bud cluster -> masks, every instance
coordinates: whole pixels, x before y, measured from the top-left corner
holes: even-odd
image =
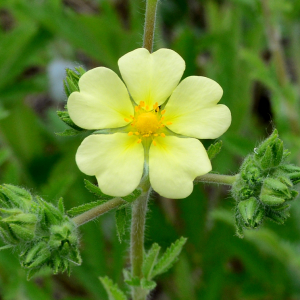
[[[265,140],[259,147],[254,149],[254,153],[246,157],[240,169],[239,177],[233,185],[231,191],[233,198],[237,201],[235,217],[236,218],[237,234],[242,237],[243,235],[243,228],[257,228],[263,222],[264,218],[268,218],[279,224],[283,224],[289,216],[290,201],[294,199],[299,193],[293,188],[300,180],[300,168],[288,163],[287,158],[290,153],[286,150],[284,150],[283,143],[279,138],[277,130],[274,130],[270,137]]]
[[[24,268],[29,270],[27,278],[31,277],[43,267],[50,267],[54,273],[62,272],[66,271],[70,272],[70,264],[74,263],[78,265],[82,263],[78,247],[78,235],[76,226],[64,212],[64,207],[61,199],[56,207],[37,196],[33,197],[28,191],[22,188],[7,184],[0,185],[0,235],[7,246],[15,247],[20,254],[19,256],[21,264]]]

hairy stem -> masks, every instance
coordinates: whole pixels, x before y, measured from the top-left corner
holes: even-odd
[[[127,202],[120,198],[115,198],[106,202],[87,211],[71,219],[78,226],[80,226],[90,221],[107,212]]]
[[[151,53],[153,49],[154,32],[155,30],[156,13],[158,0],[147,0],[146,8],[145,23],[144,29],[143,46],[145,48]]]
[[[227,185],[231,185],[237,180],[239,175],[224,175],[208,173],[208,174],[203,175],[195,178],[194,182],[197,183],[202,182],[209,183],[213,183]]]
[[[130,243],[131,249],[130,255],[131,263],[131,273],[133,277],[143,278],[142,270],[144,251],[144,239],[145,223],[145,219],[147,211],[147,205],[150,192],[150,185],[147,190],[132,204],[132,211],[131,234],[131,239]],[[134,287],[132,290],[132,296],[133,300],[145,300],[148,292],[138,287]]]

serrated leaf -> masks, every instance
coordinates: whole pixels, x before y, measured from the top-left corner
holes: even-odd
[[[109,300],[127,300],[127,298],[125,294],[119,288],[117,284],[114,284],[112,280],[106,276],[107,277],[101,277],[99,278],[105,289],[109,297]]]
[[[217,156],[221,150],[222,146],[222,141],[218,141],[215,143],[210,145],[207,151],[208,156],[210,160],[211,160]]]
[[[89,210],[106,202],[106,200],[100,200],[92,202],[91,202],[75,207],[74,207],[67,211],[67,214],[71,217],[73,217],[85,212]]]
[[[187,240],[187,238],[182,237],[179,239],[168,248],[163,255],[159,260],[155,266],[152,273],[152,278],[167,271],[174,264],[178,257],[183,247]]]
[[[116,225],[118,238],[120,243],[122,243],[123,236],[124,236],[126,231],[126,227],[128,216],[126,207],[121,209],[116,210],[115,216],[116,220]]]
[[[81,131],[79,131],[72,128],[68,129],[67,129],[62,132],[60,132],[54,133],[58,136],[74,136],[79,134],[83,132]]]
[[[109,200],[115,198],[112,196],[110,196],[103,193],[102,192],[99,187],[98,187],[92,183],[88,180],[84,179],[84,183],[87,190],[95,195],[101,199]]]
[[[142,193],[141,189],[135,189],[132,193],[124,197],[122,197],[122,199],[130,203],[131,202],[132,202],[138,198],[141,194]]]
[[[150,279],[152,278],[152,272],[155,265],[156,264],[158,255],[161,248],[157,243],[154,243],[150,249],[145,256],[143,263],[143,267],[142,268],[144,277],[149,280]]]
[[[157,285],[156,282],[149,280],[145,279],[147,278],[142,278],[141,281],[141,288],[142,288],[149,291],[153,290],[156,286]]]

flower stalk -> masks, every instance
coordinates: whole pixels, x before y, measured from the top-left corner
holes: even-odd
[[[143,47],[145,48],[151,53],[153,49],[154,32],[155,30],[156,12],[157,8],[158,0],[148,0],[146,5],[146,9],[145,22],[144,30]]]
[[[231,185],[237,180],[239,175],[224,175],[208,173],[208,174],[203,175],[195,178],[194,182],[197,183],[201,182],[208,183],[212,183],[226,185]]]
[[[131,234],[131,238],[130,243],[131,249],[130,253],[131,267],[131,273],[132,277],[137,277],[142,280],[143,276],[142,269],[144,254],[144,239],[145,223],[145,219],[147,211],[147,205],[151,189],[149,185],[148,190],[141,195],[132,205],[132,211]],[[133,287],[132,294],[133,300],[145,300],[147,295],[146,291],[139,287]]]
[[[106,202],[87,211],[79,215],[72,218],[72,220],[78,227],[96,218],[101,215],[102,215],[111,210],[118,207],[123,204],[127,202],[120,198],[115,198]]]

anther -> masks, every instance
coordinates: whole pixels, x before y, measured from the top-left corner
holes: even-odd
[[[157,135],[159,134],[154,134],[155,137],[159,136]]]
[[[161,113],[162,115],[165,114],[166,110],[162,110]]]
[[[133,134],[133,132],[128,132],[128,136],[132,136]]]
[[[135,132],[135,136],[136,134],[138,137],[139,133],[140,132]]]
[[[146,105],[145,109],[148,111],[149,109],[149,105]]]
[[[145,102],[144,101],[140,101],[140,105],[139,103],[140,107],[144,107],[145,106]]]
[[[168,122],[165,124],[170,125],[172,124],[172,122]]]
[[[138,144],[142,142],[141,138],[140,140],[139,138],[137,142]]]
[[[135,106],[135,112],[138,112],[140,108],[138,107],[140,106]]]
[[[153,106],[154,111],[158,106],[158,102],[156,102]]]
[[[165,137],[166,135],[163,133],[160,134],[161,137]]]
[[[156,146],[157,144],[155,140],[153,140],[153,145]]]
[[[134,116],[130,115],[130,118],[133,119],[134,119]]]

